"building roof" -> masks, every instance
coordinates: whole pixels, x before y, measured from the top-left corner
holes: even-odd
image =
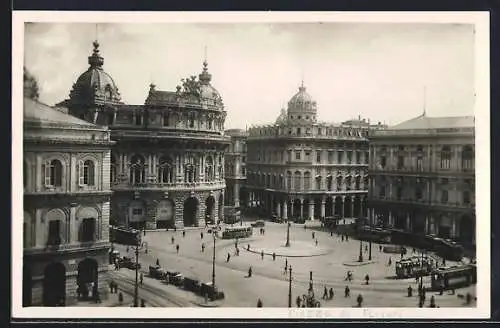
[[[93,124],[83,120],[77,118],[71,115],[65,113],[60,110],[55,109],[47,105],[37,101],[25,97],[23,102],[24,120],[26,122],[33,122],[55,124],[69,126],[76,126],[90,128],[97,128],[97,126]]]
[[[391,130],[407,130],[430,129],[455,128],[474,128],[474,116],[466,116],[444,117],[430,117],[423,115],[414,118],[403,122],[393,126],[388,129]]]

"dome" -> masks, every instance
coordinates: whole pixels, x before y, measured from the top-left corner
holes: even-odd
[[[99,43],[95,40],[93,44],[94,47],[92,55],[88,57],[89,68],[79,76],[70,93],[70,102],[89,105],[101,102],[112,103],[120,103],[121,98],[117,87],[112,77],[102,69],[104,60],[99,53]]]
[[[316,112],[316,101],[313,100],[309,93],[308,94],[302,82],[298,92],[292,97],[288,103],[288,112]]]
[[[201,74],[199,74],[200,92],[200,99],[207,101],[212,104],[217,105],[222,105],[222,98],[218,91],[210,84],[212,75],[209,73],[207,68],[208,64],[206,60],[203,63],[203,69]]]

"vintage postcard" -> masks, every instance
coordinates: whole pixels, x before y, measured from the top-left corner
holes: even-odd
[[[13,12],[13,154],[12,297],[14,318],[277,318],[489,318],[490,311],[489,13],[370,13],[310,12],[306,13],[238,12],[175,13],[107,12]]]

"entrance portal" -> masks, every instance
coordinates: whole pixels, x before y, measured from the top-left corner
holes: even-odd
[[[63,264],[59,262],[49,264],[44,270],[43,291],[43,305],[48,307],[63,306],[65,305],[66,287],[66,270]]]
[[[156,225],[157,229],[166,229],[175,227],[174,218],[174,205],[173,201],[169,199],[165,199],[160,201],[157,206],[156,221]]]
[[[98,266],[97,261],[93,259],[87,258],[79,263],[78,267],[77,284],[78,285],[77,290],[78,300],[86,300],[93,299],[96,295],[98,288]]]
[[[209,224],[214,224],[215,222],[215,198],[212,196],[208,196],[205,202],[205,221],[206,219]]]
[[[185,227],[190,227],[197,226],[198,201],[197,198],[193,197],[188,197],[184,203],[183,212],[183,222]]]
[[[333,216],[333,199],[332,197],[328,197],[326,198],[325,209],[325,217],[329,217]]]

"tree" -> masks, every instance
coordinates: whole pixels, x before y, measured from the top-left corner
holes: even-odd
[[[38,100],[39,96],[39,88],[37,79],[24,67],[23,70],[24,95],[24,97],[26,97],[33,100]]]

